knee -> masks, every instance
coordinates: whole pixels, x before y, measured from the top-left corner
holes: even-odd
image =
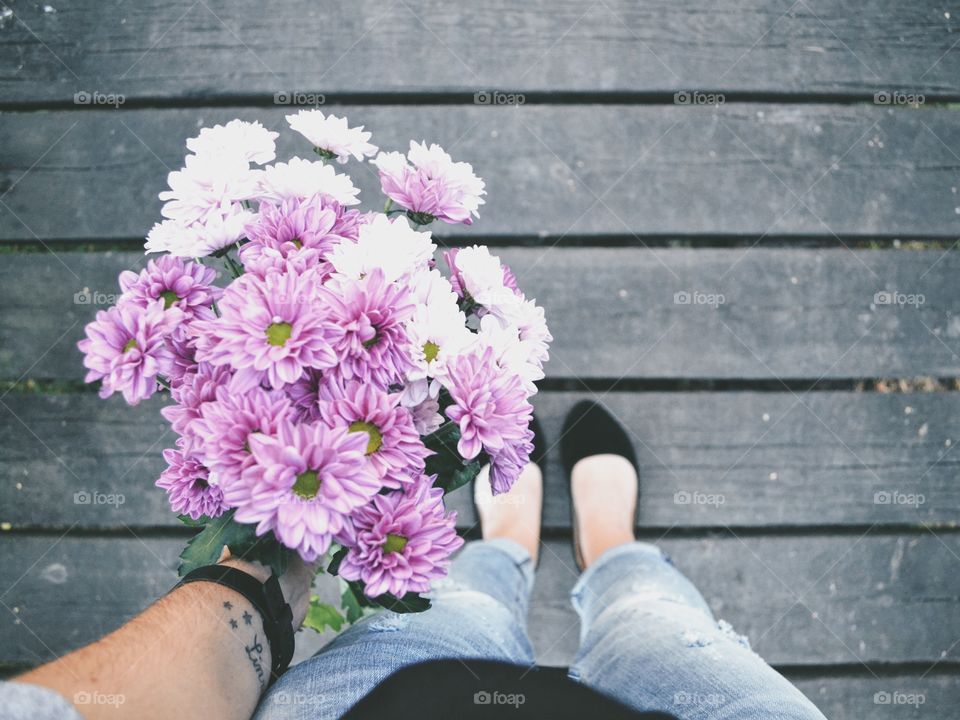
[[[262,698],[253,716],[253,720],[300,720],[305,717],[315,718],[338,717],[347,711],[359,698],[349,698],[347,689],[331,684],[318,685],[315,673],[309,668],[310,660],[289,669]]]

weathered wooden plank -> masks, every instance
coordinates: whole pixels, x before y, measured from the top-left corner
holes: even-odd
[[[949,376],[960,375],[960,297],[955,280],[960,269],[960,254],[940,251],[873,251],[769,249],[563,249],[507,248],[495,251],[514,268],[526,293],[544,305],[555,340],[548,372],[551,377],[592,379],[683,378],[819,379],[823,378]],[[114,301],[117,272],[144,264],[140,253],[7,254],[0,267],[0,377],[81,380],[83,365],[75,344],[98,309]],[[896,292],[896,299],[918,304],[876,304],[877,292]]]
[[[552,239],[618,235],[624,237],[692,235],[860,237],[919,236],[955,239],[956,176],[960,167],[960,122],[955,111],[944,108],[915,110],[863,105],[765,105],[732,103],[718,107],[528,105],[523,107],[453,106],[389,107],[351,106],[336,109],[374,132],[374,141],[386,149],[405,149],[411,137],[443,144],[460,159],[471,161],[487,183],[488,197],[480,221],[470,228],[444,225],[436,230],[444,235],[545,236]],[[201,127],[237,117],[260,119],[274,129],[284,129],[289,106],[256,110],[229,108],[111,110],[4,113],[0,125],[0,144],[6,149],[0,165],[0,239],[31,242],[36,239],[93,240],[143,237],[159,216],[158,193],[165,188],[166,174],[183,165],[184,141]],[[348,165],[370,208],[383,206],[373,166]],[[283,133],[280,157],[310,154],[305,142],[289,130]]]
[[[957,94],[958,57],[953,48],[958,21],[932,0],[904,3],[876,0],[860,3],[854,13],[839,0],[698,3],[694,6],[617,0],[586,6],[572,0],[518,3],[507,0],[450,4],[427,0],[385,4],[370,0],[348,4],[300,0],[266,11],[254,0],[192,4],[186,0],[129,3],[85,1],[59,5],[56,13],[44,13],[40,5],[16,5],[12,8],[22,23],[7,22],[0,52],[0,95],[9,101],[70,100],[77,90],[124,93],[131,97],[193,98],[199,96],[266,95],[292,90],[337,94],[362,91],[376,93],[458,91],[471,94],[483,89],[657,93],[686,89],[718,89],[726,92],[872,94],[875,89],[902,88]],[[397,38],[407,38],[403,52],[397,50]]]
[[[897,395],[819,392],[803,395],[788,393],[542,393],[533,400],[550,448],[548,455],[544,516],[545,526],[556,531],[570,528],[568,480],[559,461],[563,417],[581,399],[601,400],[630,431],[640,465],[641,497],[635,526],[642,529],[700,526],[775,526],[941,523],[954,524],[960,517],[960,488],[956,487],[957,461],[951,455],[952,446],[960,441],[960,421],[956,420],[958,398],[954,393]],[[463,526],[470,527],[476,521],[472,505],[461,495],[456,502]]]
[[[925,675],[926,667],[914,675],[899,673],[872,677],[865,668],[859,677],[826,675],[815,678],[786,674],[818,707],[830,720],[891,720],[904,717],[911,713],[932,720],[950,720],[956,716],[956,708],[960,700],[960,678],[955,670],[935,668]]]
[[[960,395],[954,393],[893,395],[817,392],[803,396],[786,393],[612,393],[606,394],[541,392],[534,400],[550,446],[543,522],[550,531],[570,529],[567,481],[558,459],[562,420],[568,409],[580,399],[599,397],[631,431],[639,458],[642,496],[636,527],[647,530],[677,527],[753,527],[819,525],[953,524],[960,516],[960,492],[953,446],[960,441]],[[11,393],[0,400],[0,445],[7,449],[0,461],[0,520],[19,528],[59,528],[77,524],[83,528],[155,527],[179,525],[153,482],[164,466],[160,450],[173,444],[173,435],[159,414],[159,400],[128,409],[119,397],[103,401],[93,394],[49,396]],[[468,487],[449,498],[463,529],[476,525]]]
[[[774,664],[807,665],[870,662],[933,662],[944,657],[956,661],[958,650],[949,646],[960,633],[960,617],[955,611],[960,582],[953,554],[960,548],[960,539],[953,535],[937,538],[925,533],[908,537],[882,536],[768,537],[665,540],[662,545],[698,586],[718,614],[750,637],[759,653]],[[0,597],[10,611],[0,614],[2,662],[40,662],[92,640],[122,623],[174,585],[176,557],[183,542],[178,539],[77,538],[53,536],[6,537],[0,560],[0,575],[13,583]],[[577,575],[567,544],[552,540],[544,546],[531,615],[531,634],[542,663],[568,664],[578,641],[577,621],[566,596]]]
[[[703,539],[664,539],[659,543],[671,556],[679,568],[697,585],[718,618],[727,619],[739,633],[747,635],[757,653],[773,664],[806,665],[822,664],[956,660],[960,646],[950,647],[960,634],[960,618],[955,609],[960,587],[956,554],[960,544],[957,535],[875,536],[869,533],[864,536],[734,537]],[[541,663],[566,666],[575,654],[579,636],[579,622],[566,597],[578,577],[569,544],[553,540],[541,546],[541,557],[531,610],[531,637]]]
[[[0,443],[5,449],[2,466],[3,522],[51,527],[81,526],[107,528],[165,526],[174,527],[180,524],[171,511],[164,492],[153,485],[165,465],[161,450],[173,446],[175,435],[158,411],[165,401],[159,398],[130,409],[119,396],[103,401],[94,394],[40,396],[11,394],[0,399]]]

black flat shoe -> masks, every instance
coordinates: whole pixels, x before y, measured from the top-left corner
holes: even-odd
[[[571,409],[564,422],[563,433],[560,441],[562,461],[568,481],[572,481],[572,469],[580,460],[594,455],[607,454],[619,455],[630,462],[639,475],[638,465],[633,445],[627,433],[618,421],[604,408],[598,403],[591,401],[582,401]],[[582,572],[587,568],[580,548],[578,522],[572,487],[570,497],[571,521],[575,559]],[[633,507],[630,511],[631,517],[635,517],[639,490],[632,494]]]
[[[618,421],[601,405],[593,401],[581,401],[570,410],[564,422],[562,437],[560,442],[562,459],[565,472],[569,476],[575,464],[585,457],[601,454],[615,454],[625,458],[638,470],[635,452],[630,437]]]
[[[537,417],[534,414],[530,427],[534,434],[533,443],[534,447],[530,454],[530,462],[537,464],[545,480],[546,477],[546,458],[548,446],[546,440],[542,427]]]

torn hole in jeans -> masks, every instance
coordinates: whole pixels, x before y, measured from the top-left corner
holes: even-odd
[[[748,637],[740,634],[736,632],[730,623],[725,620],[721,619],[717,621],[717,626],[721,633],[722,634],[750,651],[751,647]]]
[[[707,647],[713,644],[717,637],[713,633],[690,629],[686,629],[681,634],[681,638],[685,645],[692,648]],[[747,637],[736,632],[728,621],[721,619],[715,623],[719,636],[733,641],[746,649],[750,650],[751,646]]]
[[[388,611],[383,613],[372,621],[370,627],[370,631],[381,632],[395,632],[405,628],[408,622],[408,616],[405,614],[400,614]]]

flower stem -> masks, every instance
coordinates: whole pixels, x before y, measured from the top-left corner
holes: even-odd
[[[223,255],[224,260],[234,279],[240,277],[243,273],[243,269],[229,254],[229,252],[225,252]]]

